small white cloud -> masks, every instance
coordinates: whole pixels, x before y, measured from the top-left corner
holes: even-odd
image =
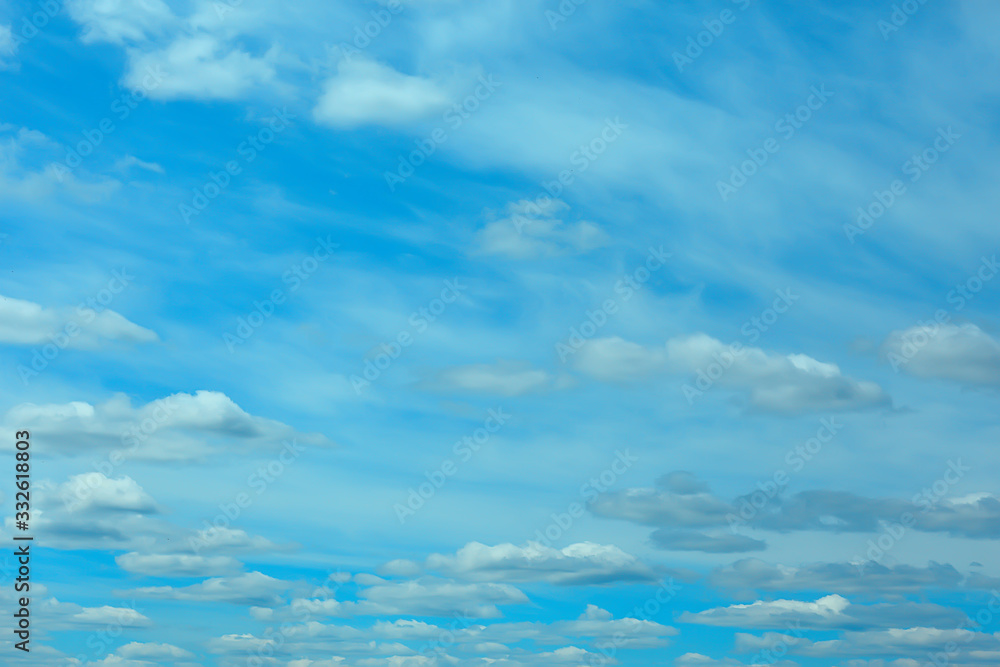
[[[18,44],[14,38],[11,27],[8,23],[8,25],[0,25],[0,70],[15,68],[16,64],[11,59],[16,53],[18,48]]]
[[[125,627],[144,627],[152,624],[150,619],[134,609],[114,607],[106,605],[98,608],[84,608],[76,614],[72,615],[71,620],[81,625],[97,627],[118,624]]]
[[[430,79],[401,73],[387,65],[366,59],[341,60],[337,75],[330,78],[323,84],[323,91],[313,112],[316,122],[338,127],[350,128],[362,125],[401,125],[423,118],[443,108],[450,99],[440,84]]]
[[[131,642],[118,648],[116,654],[128,659],[143,659],[161,661],[180,659],[187,659],[196,657],[191,653],[174,645],[163,643],[147,643]]]
[[[745,347],[735,354],[722,342],[702,333],[689,336],[672,338],[661,348],[649,348],[617,337],[597,338],[584,342],[575,353],[575,367],[582,372],[600,380],[624,382],[664,374],[695,374],[699,380],[687,383],[692,397],[709,390],[715,385],[745,393],[750,408],[769,412],[794,414],[811,411],[855,410],[889,405],[890,399],[877,384],[844,376],[835,364],[821,362],[802,354],[779,355],[757,348]]]
[[[71,171],[63,164],[67,154],[66,150],[43,133],[23,127],[19,128],[10,124],[0,123],[0,200],[15,200],[33,203],[45,202],[57,194],[63,194],[73,199],[89,203],[105,201],[121,188],[121,183],[113,178],[94,177],[78,169]]]
[[[578,620],[609,620],[613,618],[613,616],[610,612],[592,604],[588,604],[584,613],[580,616]]]
[[[570,253],[582,253],[607,245],[608,236],[594,223],[582,220],[569,225],[555,216],[561,211],[568,210],[568,206],[560,200],[547,198],[538,203],[527,200],[509,203],[505,209],[506,217],[491,221],[477,233],[477,252],[482,254],[501,255],[519,259],[553,256]]]
[[[79,488],[89,488],[89,493],[84,497],[79,499],[75,506],[78,512],[94,511],[111,514],[123,511],[150,514],[159,512],[155,502],[134,480],[126,476],[117,479],[105,477],[101,472],[91,472],[72,476],[68,481],[58,487],[56,492],[59,497],[69,497]]]
[[[126,155],[115,163],[115,168],[123,173],[127,173],[133,166],[146,170],[162,174],[165,172],[162,166],[156,163],[144,161],[132,155]]]

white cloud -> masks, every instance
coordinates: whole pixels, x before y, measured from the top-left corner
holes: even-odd
[[[122,459],[165,460],[186,460],[199,459],[210,453],[236,448],[244,452],[248,446],[260,451],[273,450],[275,455],[292,441],[300,448],[333,445],[326,437],[317,433],[301,433],[281,422],[248,414],[227,396],[219,392],[200,390],[193,394],[179,393],[152,401],[141,407],[133,407],[130,398],[119,393],[103,403],[94,405],[83,402],[38,405],[25,403],[10,409],[3,419],[6,424],[23,425],[44,436],[48,445],[64,453],[74,453],[89,449],[116,451]]]
[[[129,68],[123,80],[124,84],[134,90],[143,89],[151,99],[171,100],[176,99],[222,99],[229,100],[238,99],[253,91],[274,84],[276,77],[275,63],[278,56],[277,48],[272,48],[262,56],[255,56],[237,47],[230,47],[218,38],[209,35],[181,36],[173,42],[159,50],[144,52],[129,50]]]
[[[758,490],[729,502],[718,497],[687,473],[673,473],[659,478],[654,488],[634,488],[603,493],[590,504],[589,510],[598,516],[619,519],[661,528],[652,535],[654,542],[666,548],[729,552],[758,550],[764,544],[758,540],[733,535],[731,539],[689,533],[682,529],[732,527],[739,525],[770,531],[814,531],[876,533],[884,522],[898,522],[900,516],[909,513],[915,518],[911,528],[923,532],[945,532],[951,535],[982,539],[995,539],[1000,518],[1000,499],[989,493],[973,493],[962,497],[938,498],[932,506],[924,499],[873,498],[836,490],[806,490],[786,497],[780,488],[767,507],[746,518],[741,517]],[[950,462],[950,469],[958,476],[969,469],[958,459]]]
[[[449,97],[441,84],[426,78],[400,73],[388,65],[365,59],[344,60],[338,65],[338,73],[323,84],[323,91],[313,112],[316,122],[337,127],[350,128],[366,124],[381,125],[400,125],[424,118],[430,114],[440,110],[448,103]]]
[[[792,628],[866,630],[870,628],[893,628],[899,625],[928,627],[953,628],[962,623],[965,617],[959,610],[930,604],[907,602],[858,605],[839,595],[831,594],[811,602],[785,599],[739,604],[696,612],[686,612],[679,617],[680,622],[722,627],[740,627],[756,629],[785,629]]]
[[[339,601],[335,599],[302,599],[291,602],[293,610],[300,607],[313,613],[341,617],[365,615],[415,615],[448,616],[454,614],[464,614],[477,618],[498,618],[502,615],[497,605],[523,604],[528,602],[527,596],[516,588],[507,584],[493,583],[462,583],[431,577],[401,581],[386,581],[372,575],[359,575],[356,579],[358,583],[367,587],[360,592],[358,601]]]
[[[250,572],[236,576],[211,578],[197,584],[184,587],[161,586],[157,587],[144,587],[124,592],[125,594],[154,599],[161,599],[206,602],[223,602],[242,605],[273,605],[281,602],[280,594],[291,587],[292,583],[273,578],[258,572]]]
[[[583,220],[569,225],[555,215],[569,207],[559,199],[547,199],[542,204],[526,200],[509,203],[505,209],[506,217],[489,222],[477,234],[478,253],[493,255],[503,255],[518,259],[553,256],[570,253],[584,253],[608,244],[608,236],[594,223]]]
[[[121,183],[115,179],[86,176],[79,170],[73,173],[60,163],[68,154],[59,144],[40,132],[23,127],[17,128],[13,125],[0,123],[0,200],[11,200],[24,201],[36,204],[58,194],[65,195],[73,200],[91,203],[106,201],[121,188]]]
[[[136,659],[158,660],[160,661],[176,659],[186,659],[195,657],[192,653],[174,645],[163,643],[148,643],[132,642],[119,647],[115,653],[125,658]]]
[[[720,341],[703,334],[671,338],[663,348],[650,348],[616,337],[587,340],[574,356],[577,369],[595,378],[607,381],[626,381],[661,374],[704,374],[708,384],[691,380],[689,390],[703,393],[716,384],[745,394],[749,407],[760,411],[795,414],[810,411],[854,410],[889,405],[890,399],[877,384],[844,376],[835,364],[821,362],[802,354],[778,355],[757,348],[745,347],[735,355]]]
[[[915,326],[903,331],[893,331],[882,345],[882,352],[893,368],[918,377],[944,379],[973,385],[1000,386],[1000,342],[973,324],[941,324],[937,330],[930,327]]]
[[[705,655],[696,653],[687,653],[682,655],[674,660],[674,667],[745,667],[745,663],[739,661],[731,658],[715,659]],[[769,667],[782,667],[789,664],[786,660],[780,662],[774,663]]]
[[[633,556],[612,545],[603,545],[590,542],[576,543],[558,550],[530,540],[523,548],[507,543],[490,546],[477,542],[470,542],[453,555],[433,554],[426,559],[427,569],[437,570],[457,578],[484,581],[511,581],[515,582],[542,581],[558,585],[596,585],[617,582],[631,582],[650,583],[658,579],[656,573]]]
[[[709,575],[709,581],[713,586],[739,590],[787,591],[794,590],[819,590],[843,594],[854,593],[877,593],[882,596],[892,595],[915,594],[930,588],[957,588],[963,577],[953,566],[931,562],[926,568],[901,564],[889,567],[870,561],[865,566],[863,576],[857,567],[849,563],[817,563],[795,566],[772,564],[756,559],[747,558],[717,569]]]
[[[996,665],[1000,659],[1000,640],[996,635],[971,631],[958,626],[967,626],[966,622],[956,622],[952,628],[938,628],[916,624],[901,628],[855,632],[845,632],[841,638],[812,642],[801,642],[796,650],[803,655],[828,657],[859,656],[870,657],[876,655],[890,656],[895,658],[910,657],[921,659],[921,665],[926,664],[928,652],[937,652],[950,643],[962,648],[962,654],[973,661],[952,663],[958,665]]]
[[[790,600],[758,601],[748,604],[740,604],[695,613],[687,612],[681,616],[680,621],[708,625],[738,627],[742,626],[757,628],[785,627],[785,622],[806,620],[812,626],[826,626],[829,620],[842,616],[845,610],[850,606],[850,602],[842,596],[834,594],[823,597],[814,602]]]
[[[649,349],[642,345],[616,337],[592,339],[586,342],[575,355],[575,367],[580,371],[602,381],[629,381],[669,370],[667,349]]]
[[[63,484],[55,485],[47,480],[38,480],[33,487],[32,521],[38,537],[51,547],[58,549],[96,549],[135,552],[121,556],[119,564],[134,565],[138,571],[161,564],[178,570],[169,576],[186,576],[183,569],[198,567],[199,561],[190,557],[190,551],[196,544],[204,555],[270,551],[282,548],[262,537],[249,535],[243,529],[215,528],[196,531],[179,527],[164,520],[159,504],[132,479],[126,476],[112,478],[96,472],[73,475]],[[151,554],[185,554],[158,562]],[[200,561],[206,567],[220,567],[226,564],[220,560]],[[11,531],[14,520],[12,516],[5,519],[5,526]]]
[[[454,623],[458,610],[431,614],[446,619],[440,625],[412,619],[376,620],[371,626],[360,628],[342,624],[327,625],[314,621],[287,624],[284,631],[285,647],[289,652],[305,654],[336,644],[337,652],[359,656],[379,656],[378,664],[386,664],[386,656],[415,654],[413,649],[425,647],[445,637],[458,654],[479,656],[455,662],[438,653],[433,665],[451,664],[466,667],[485,667],[500,659],[504,665],[519,666],[552,664],[554,657],[577,655],[579,650],[567,645],[587,638],[590,646],[614,643],[619,648],[654,648],[666,645],[668,638],[678,634],[677,629],[651,621],[628,617],[616,619],[606,610],[591,604],[575,619],[546,623],[535,621],[484,623],[472,622]],[[212,642],[212,652],[234,655],[264,647],[268,641],[252,635],[229,635]],[[297,618],[307,613],[331,615],[334,605],[321,606],[319,601],[294,601],[292,607]],[[511,646],[529,641],[536,646],[561,646],[569,651],[546,651],[539,654]],[[287,608],[273,615],[255,615],[259,619],[272,623],[292,616]],[[400,642],[420,642],[406,647]],[[337,610],[342,617],[348,613],[342,608]],[[471,622],[471,614],[466,609],[466,616]]]
[[[84,629],[95,629],[116,624],[126,627],[148,627],[152,625],[151,620],[132,606],[124,607],[116,607],[108,605],[97,607],[85,607],[72,603],[65,603],[53,598],[41,602],[38,611],[40,616],[53,626],[61,628]]]
[[[63,347],[89,349],[107,341],[152,342],[159,340],[156,333],[131,322],[117,312],[106,309],[98,312],[81,304],[75,310],[68,308],[58,309],[46,308],[32,302],[8,297],[0,297],[0,342],[23,345],[59,344]]]
[[[56,493],[61,497],[69,496],[73,490],[83,486],[92,490],[76,504],[78,512],[132,512],[144,514],[156,513],[159,511],[155,502],[134,480],[126,476],[116,479],[106,477],[97,471],[72,476],[67,482],[58,487]]]
[[[157,163],[149,162],[144,161],[130,154],[129,153],[115,162],[115,168],[124,173],[129,172],[132,167],[138,167],[145,170],[161,174],[165,173],[163,167]]]

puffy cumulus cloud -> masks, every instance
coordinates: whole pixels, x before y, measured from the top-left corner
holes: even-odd
[[[152,587],[143,587],[127,591],[122,591],[121,594],[142,598],[203,602],[222,602],[240,605],[275,605],[281,602],[280,594],[293,587],[294,583],[276,579],[258,572],[251,572],[232,577],[221,577],[211,578],[197,584],[183,587],[162,586]]]
[[[760,629],[785,629],[789,628],[859,630],[874,628],[893,628],[900,625],[930,627],[956,627],[967,618],[958,610],[931,604],[907,602],[858,605],[839,595],[831,594],[811,602],[783,599],[734,605],[697,612],[686,612],[680,616],[679,622],[724,627],[738,627]]]
[[[543,370],[533,368],[529,363],[501,360],[494,364],[479,364],[459,366],[443,370],[425,384],[428,389],[443,392],[464,392],[497,395],[510,397],[547,390],[559,386],[551,374]]]
[[[838,621],[852,604],[845,598],[838,595],[830,595],[813,602],[790,600],[760,601],[749,604],[740,604],[698,612],[686,612],[679,617],[681,622],[715,626],[765,628],[788,627],[790,623],[804,623],[812,627],[831,627],[829,623]]]
[[[529,600],[524,593],[511,585],[499,583],[463,583],[432,577],[424,577],[412,580],[390,581],[371,575],[360,575],[355,579],[365,587],[359,592],[357,601],[340,601],[332,598],[318,599],[301,599],[292,602],[292,608],[298,607],[317,614],[342,617],[350,616],[407,615],[448,616],[454,614],[463,614],[477,618],[497,618],[502,616],[498,605],[526,604]]]
[[[313,111],[314,119],[319,123],[342,128],[351,128],[362,125],[402,125],[425,118],[429,115],[442,110],[449,101],[448,92],[441,83],[420,76],[404,74],[385,64],[363,58],[343,59],[339,64],[337,74],[324,82],[322,92]]]
[[[713,570],[707,579],[712,586],[731,590],[776,591],[822,591],[843,594],[866,594],[884,596],[901,596],[938,588],[951,589],[958,588],[964,578],[952,565],[931,562],[926,568],[901,564],[889,567],[873,562],[868,563],[862,572],[857,566],[847,563],[814,563],[795,567],[768,563],[758,559],[747,558]]]
[[[95,472],[73,476],[65,483],[56,486],[44,481],[36,482],[33,512],[33,528],[51,547],[69,549],[96,548],[122,548],[153,544],[177,536],[178,532],[174,527],[155,516],[159,511],[158,504],[130,477],[110,478]],[[7,518],[7,526],[12,527],[12,518]]]
[[[894,369],[917,377],[949,380],[969,385],[1000,387],[1000,341],[973,324],[942,324],[935,327],[915,326],[905,330],[891,332],[882,345],[881,353]]]
[[[71,497],[74,490],[82,484],[87,486],[92,490],[83,497],[75,500],[76,511],[97,513],[106,512],[110,514],[129,512],[144,514],[154,514],[159,512],[157,505],[151,497],[132,479],[126,476],[117,479],[105,477],[100,473],[94,472],[74,476],[57,488],[55,493],[60,499]]]
[[[542,202],[526,200],[508,203],[504,211],[504,216],[489,222],[476,234],[477,254],[492,255],[501,255],[516,259],[525,259],[584,253],[608,245],[609,237],[595,224],[586,220],[568,224],[559,217],[560,213],[569,209],[568,205],[558,199],[546,198]]]
[[[241,563],[235,558],[228,556],[206,556],[186,554],[143,554],[135,552],[129,552],[115,557],[116,562],[123,570],[137,574],[160,577],[207,577],[233,575],[242,569]]]
[[[64,455],[93,450],[114,450],[120,459],[165,460],[197,460],[211,453],[237,447],[244,453],[248,447],[261,451],[274,448],[276,455],[286,442],[294,441],[297,447],[333,445],[325,436],[315,433],[300,433],[290,426],[280,422],[248,414],[222,392],[198,390],[195,394],[179,393],[152,401],[140,407],[133,407],[128,396],[119,393],[98,406],[83,402],[38,405],[26,403],[7,411],[3,421],[42,435],[46,445]]]
[[[522,547],[507,543],[490,546],[477,542],[468,543],[453,555],[433,554],[427,558],[426,567],[460,579],[483,581],[511,581],[515,582],[542,581],[557,585],[593,585],[623,582],[651,583],[659,579],[652,569],[615,546],[587,542],[574,544],[558,549],[530,541]]]
[[[877,384],[844,376],[835,364],[821,362],[802,354],[779,355],[746,346],[736,353],[720,341],[703,334],[669,339],[663,348],[651,348],[616,337],[590,339],[575,354],[575,367],[580,371],[599,380],[622,382],[663,374],[696,374],[699,380],[682,388],[689,398],[702,394],[715,385],[742,393],[750,409],[781,414],[797,414],[806,412],[855,410],[890,405],[890,399]]]

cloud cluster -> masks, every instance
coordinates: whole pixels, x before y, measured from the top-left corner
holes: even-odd
[[[526,259],[583,253],[605,246],[610,241],[605,232],[594,223],[583,220],[573,223],[567,223],[558,216],[570,208],[563,200],[546,197],[541,201],[520,200],[508,203],[503,211],[504,215],[488,222],[477,234],[478,253],[489,255],[499,255],[514,259]]]
[[[1000,387],[1000,341],[973,324],[941,324],[935,329],[919,326],[900,331],[893,331],[882,344],[882,355],[898,370],[916,377],[948,380],[974,386]]]
[[[671,338],[662,348],[651,348],[617,337],[597,338],[587,341],[575,356],[575,367],[591,377],[610,382],[627,382],[655,376],[689,374],[705,375],[706,388],[691,384],[691,390],[700,393],[715,385],[734,391],[743,397],[748,408],[763,412],[794,414],[806,412],[855,410],[889,406],[891,402],[884,390],[873,382],[856,380],[842,374],[838,366],[816,360],[804,354],[777,355],[754,347],[744,347],[735,354],[729,345],[703,334]],[[717,366],[719,373],[709,372]]]
[[[136,407],[125,394],[117,394],[103,403],[95,405],[80,401],[63,404],[20,404],[10,409],[2,420],[12,428],[28,428],[43,438],[44,446],[63,455],[115,451],[124,459],[188,461],[201,459],[210,454],[226,451],[251,451],[264,452],[280,449],[282,442],[295,440],[306,446],[330,447],[332,443],[323,435],[316,433],[301,433],[290,426],[277,421],[249,414],[222,392],[200,390],[192,394],[179,392]]]
[[[597,585],[613,583],[654,583],[658,578],[654,571],[633,556],[612,545],[602,545],[588,542],[571,544],[561,550],[530,541],[522,547],[507,543],[490,546],[476,542],[469,543],[452,555],[432,554],[427,559],[425,568],[460,579],[478,581],[501,581],[518,582],[543,581],[556,585]]]
[[[711,493],[706,485],[686,472],[674,472],[660,478],[653,488],[635,488],[604,493],[588,506],[595,515],[658,528],[651,537],[654,544],[666,549],[725,553],[758,551],[767,547],[764,542],[733,532],[742,527],[775,532],[808,531],[874,533],[885,523],[910,523],[915,530],[976,539],[993,539],[1000,535],[1000,497],[987,493],[951,497],[918,495],[910,500],[864,497],[848,492],[828,490],[804,491],[785,497],[778,488],[770,498],[759,491],[727,501]],[[691,529],[716,529],[716,533],[705,533]]]

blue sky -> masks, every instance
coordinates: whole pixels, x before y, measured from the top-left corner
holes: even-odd
[[[0,7],[0,325],[2,445],[13,465],[15,431],[32,432],[32,652],[15,650],[12,632],[0,637],[5,665],[362,667],[597,665],[700,667],[968,667],[1000,663],[1000,490],[995,479],[1000,348],[997,248],[1000,8],[985,0],[884,2],[670,2],[392,0],[333,2],[51,0]],[[14,485],[5,474],[3,539],[14,542]],[[14,556],[6,554],[0,602],[12,611]]]

